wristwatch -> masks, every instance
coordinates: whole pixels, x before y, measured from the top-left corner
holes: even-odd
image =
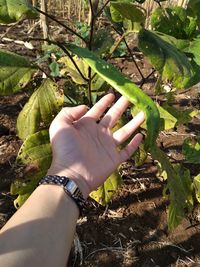
[[[80,214],[82,214],[82,209],[86,207],[86,201],[83,197],[82,193],[75,182],[68,177],[64,176],[52,175],[48,175],[44,177],[43,177],[41,181],[40,180],[39,185],[58,185],[62,186],[67,195],[71,197],[74,200],[78,207],[80,211]]]

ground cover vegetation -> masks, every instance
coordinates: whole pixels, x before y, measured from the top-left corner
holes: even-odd
[[[130,116],[141,110],[145,112],[146,122],[141,126],[146,137],[143,143],[133,157],[136,166],[141,166],[145,161],[149,153],[157,165],[158,174],[165,182],[163,193],[164,197],[169,199],[168,216],[168,229],[173,229],[179,225],[184,217],[193,210],[194,202],[200,200],[200,174],[194,177],[190,176],[190,170],[179,164],[172,164],[169,157],[158,146],[156,140],[161,131],[173,128],[180,124],[187,124],[198,114],[198,110],[192,109],[181,111],[173,106],[173,99],[181,90],[192,87],[200,82],[200,31],[200,0],[190,0],[184,8],[179,6],[165,7],[161,4],[166,1],[155,1],[158,7],[149,16],[143,6],[144,1],[94,1],[90,0],[85,2],[86,8],[90,14],[89,22],[71,25],[61,22],[55,17],[42,11],[37,7],[33,7],[24,0],[17,1],[13,0],[8,1],[0,0],[0,23],[9,24],[25,19],[37,19],[41,13],[51,20],[59,24],[72,34],[70,42],[50,37],[44,39],[40,38],[26,37],[27,43],[34,40],[45,42],[42,48],[42,54],[33,62],[23,56],[0,49],[0,95],[10,95],[22,90],[28,90],[32,92],[30,97],[17,118],[17,134],[24,141],[18,154],[16,164],[26,171],[24,176],[17,179],[11,184],[11,194],[19,196],[14,202],[16,207],[21,206],[37,185],[39,181],[46,172],[51,162],[51,149],[47,130],[53,118],[63,106],[72,106],[80,104],[94,105],[98,99],[109,91],[115,90],[126,97],[133,105],[115,128],[124,124]],[[106,206],[121,183],[119,170],[116,170],[98,190],[91,193],[91,197],[101,204]],[[140,76],[140,80],[135,82],[120,72],[117,67],[112,64],[112,58],[128,55],[132,60]],[[200,164],[200,138],[185,140],[182,151],[187,163]],[[138,48],[152,65],[152,70],[146,77],[138,66],[131,49],[131,43],[133,39],[137,40]],[[154,96],[164,95],[165,100],[162,104],[154,101],[143,91],[143,87],[153,75],[156,79],[154,91]],[[106,27],[100,23],[100,19],[104,18],[106,22]],[[59,85],[61,81],[63,85],[61,90]],[[149,27],[145,26],[148,19]]]

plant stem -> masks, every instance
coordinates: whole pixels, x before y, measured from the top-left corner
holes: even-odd
[[[142,79],[143,82],[145,78],[144,77],[138,65],[137,64],[136,60],[134,58],[131,50],[129,46],[128,45],[127,41],[126,40],[124,36],[123,40],[131,57],[140,75]]]
[[[156,70],[155,69],[143,79],[140,84],[140,88],[142,88],[142,87],[149,78],[154,74]]]
[[[67,30],[78,37],[86,44],[87,44],[87,42],[82,36],[72,29],[63,23],[57,20],[54,16],[50,15],[45,12],[42,11],[36,7],[34,8],[40,13],[46,16],[57,23],[62,26]]]
[[[117,33],[119,34],[124,42],[129,53],[136,67],[136,68],[138,71],[142,79],[142,83],[144,80],[144,76],[141,71],[138,65],[137,64],[136,60],[134,58],[131,50],[130,47],[129,47],[127,42],[125,38],[125,33],[122,35],[117,29],[113,27],[113,28],[116,32]]]
[[[107,0],[97,13],[95,16],[95,17],[99,17],[104,9],[108,4],[110,1],[111,0]]]
[[[88,46],[88,48],[91,52],[92,48],[92,44],[94,32],[95,18],[96,20],[93,8],[92,0],[89,0],[90,8],[91,12],[91,16],[90,31],[90,36]],[[92,71],[90,66],[88,69],[88,94],[89,106],[92,107],[92,79],[91,75],[92,77]]]

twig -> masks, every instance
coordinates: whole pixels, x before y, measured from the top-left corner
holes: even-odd
[[[81,76],[84,80],[88,82],[88,79],[83,75],[75,61],[69,52],[62,43],[53,41],[47,38],[47,39],[40,38],[36,38],[28,37],[29,40],[44,41],[48,42],[48,43],[56,45],[62,49],[60,50],[64,50],[63,51],[70,59]]]
[[[107,0],[101,8],[97,13],[95,16],[96,18],[99,17],[104,9],[110,1],[111,0]]]
[[[34,8],[40,13],[46,16],[52,20],[56,22],[60,25],[64,27],[64,28],[78,37],[86,44],[87,44],[87,42],[82,36],[72,29],[63,23],[58,20],[53,16],[46,13],[47,12],[42,11],[36,7]]]

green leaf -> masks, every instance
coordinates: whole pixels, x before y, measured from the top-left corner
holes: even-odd
[[[14,205],[16,209],[17,209],[22,206],[31,194],[32,192],[31,193],[23,194],[24,195],[19,195],[14,201]]]
[[[194,181],[193,182],[196,195],[196,197],[199,203],[200,201],[200,174],[198,174],[198,175],[194,177]]]
[[[197,19],[198,26],[200,27],[200,0],[189,0],[187,7],[192,10]]]
[[[188,11],[181,7],[175,6],[176,7],[166,8],[160,8],[160,7],[155,10],[151,16],[151,22],[152,28],[156,31],[158,31],[175,37],[179,39],[187,39],[193,36],[196,31],[197,24],[195,18],[191,17]]]
[[[139,34],[139,48],[150,60],[155,69],[161,74],[163,79],[172,83],[175,87],[180,88],[187,88],[196,83],[196,80],[194,83],[194,77],[197,75],[195,70],[190,62],[184,53],[183,53],[170,43],[163,39],[163,35],[165,39],[167,36],[163,34],[157,32],[157,33],[146,30],[142,30]],[[199,77],[200,79],[200,75],[198,73]]]
[[[122,180],[121,181],[121,177],[118,172],[119,171],[116,171],[111,174],[111,175],[104,183],[104,184],[100,186],[97,190],[90,193],[90,197],[94,199],[95,201],[104,206],[110,201],[113,196],[113,195],[121,184]]]
[[[159,113],[157,108],[155,104],[150,97],[149,97],[138,87],[126,77],[116,69],[113,65],[109,64],[103,60],[98,57],[93,53],[87,49],[83,48],[70,44],[65,44],[66,48],[71,52],[83,58],[83,59],[92,69],[95,72],[109,84],[128,99],[132,103],[136,105],[136,106],[144,111],[146,115],[147,129],[147,137],[145,141],[145,146],[147,150],[154,144],[158,134],[159,128]]]
[[[30,135],[38,131],[39,128],[42,122],[44,127],[49,125],[62,106],[64,101],[64,96],[62,92],[60,92],[56,84],[48,79],[44,79],[40,87],[32,94],[28,102],[27,102],[17,118],[17,128],[18,136],[23,140],[27,138]]]
[[[15,195],[18,194],[20,195],[18,199],[15,204],[20,206],[24,199],[33,192],[41,178],[45,175],[47,171],[50,166],[52,158],[51,148],[49,138],[48,130],[44,130],[29,136],[22,145],[18,154],[17,161],[21,166],[24,166],[24,174],[25,178],[20,178],[15,180],[11,185],[11,194]]]
[[[127,19],[133,22],[144,22],[145,18],[144,11],[140,7],[128,2],[120,1],[115,1],[117,2],[111,1],[110,4],[110,10],[113,21],[118,22],[120,22],[124,20],[125,19]]]
[[[8,52],[9,51],[0,50],[0,95],[8,95],[12,94],[21,90],[27,85],[31,78],[33,73],[36,71],[35,67],[31,66],[30,62],[25,58],[14,53]]]
[[[164,108],[162,107],[157,103],[157,107],[159,111],[160,115],[160,130],[165,130],[173,128],[176,124],[177,123],[177,119]],[[131,113],[133,117],[142,110],[134,106],[135,107],[131,108]],[[147,129],[146,120],[140,127],[144,129]]]
[[[65,67],[61,68],[60,74],[63,76],[67,73],[72,79],[75,83],[83,85],[88,83],[87,82],[85,79],[84,80],[76,68],[71,60],[68,56],[67,56],[60,58],[58,61],[58,63],[63,64],[63,66]],[[88,76],[88,65],[81,59],[76,56],[73,57],[73,58],[77,65],[79,69],[85,78],[89,77]]]
[[[197,110],[189,109],[184,110],[178,109],[174,108],[176,107],[171,106],[166,103],[164,103],[163,108],[176,119],[176,125],[181,124],[188,124],[192,119],[192,118],[198,114],[198,112]]]
[[[59,64],[58,63],[54,61],[55,62],[52,62],[49,66],[49,67],[51,71],[51,75],[54,77],[59,77],[60,75]]]
[[[199,53],[200,49],[200,39],[195,39],[192,41],[188,42],[188,46],[184,48],[186,49],[182,50],[187,53],[191,53],[192,55],[192,57],[198,66],[200,66],[200,51]]]
[[[97,31],[98,32],[94,35],[93,44],[93,51],[98,55],[102,57],[103,57],[108,53],[109,53],[111,48],[114,43],[114,40],[111,33],[111,27],[107,27],[102,29],[101,29]]]
[[[30,4],[29,5],[27,0],[0,0],[0,23],[6,24],[13,23],[26,18],[33,19],[38,17],[38,13]]]
[[[192,182],[190,178],[190,174],[189,170],[178,164],[173,167],[165,153],[162,151],[155,145],[151,150],[151,154],[154,160],[157,160],[160,164],[162,171],[164,171],[167,176],[167,188],[165,191],[165,196],[168,189],[169,195],[170,204],[168,212],[168,226],[170,230],[171,230],[178,226],[186,215],[186,211],[191,211],[193,205],[192,190],[193,192]]]
[[[200,137],[194,145],[191,139],[190,141],[189,137],[188,139],[185,139],[183,144],[182,151],[184,155],[186,160],[190,163],[196,164],[200,164]]]

